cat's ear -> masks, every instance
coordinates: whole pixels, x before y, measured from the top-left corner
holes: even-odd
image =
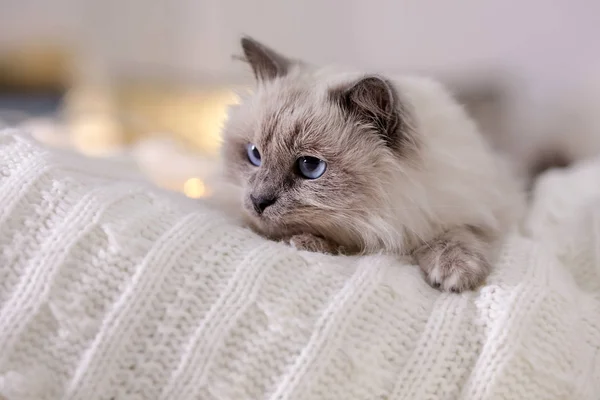
[[[292,63],[289,59],[250,37],[246,36],[241,39],[241,45],[244,53],[245,59],[250,65],[254,73],[255,77],[258,81],[267,81],[287,74]]]
[[[370,75],[362,78],[355,82],[341,88],[337,88],[331,91],[331,95],[334,101],[348,114],[372,126],[377,129],[387,143],[391,145],[397,142],[400,126],[402,122],[402,109],[399,103],[397,94],[393,86],[389,81],[382,77],[374,75]]]

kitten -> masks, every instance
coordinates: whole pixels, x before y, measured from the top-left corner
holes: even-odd
[[[299,249],[330,253],[362,253],[385,252],[413,256],[431,285],[445,290],[458,292],[476,288],[488,275],[500,241],[519,216],[522,203],[520,186],[503,161],[490,148],[472,121],[441,85],[430,79],[417,77],[391,77],[313,66],[301,61],[288,58],[246,36],[241,42],[245,57],[251,67],[257,83],[255,92],[242,97],[240,103],[232,108],[223,131],[223,156],[227,177],[243,191],[243,209],[250,225],[266,237],[287,242]]]

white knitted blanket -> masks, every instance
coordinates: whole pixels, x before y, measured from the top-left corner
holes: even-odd
[[[121,177],[110,165],[88,162],[44,149],[10,131],[0,132],[0,398],[10,400],[76,399],[87,400],[163,399],[167,400],[324,399],[362,400],[405,399],[600,399],[600,160],[563,172],[550,173],[541,181],[527,225],[509,238],[495,271],[481,290],[459,295],[438,292],[425,284],[417,269],[389,256],[337,257],[300,252],[255,236],[204,204],[189,202]]]

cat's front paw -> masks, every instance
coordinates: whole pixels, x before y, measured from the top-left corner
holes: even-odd
[[[298,234],[300,235],[295,235],[289,238],[288,243],[293,247],[299,250],[304,250],[313,252],[317,252],[329,254],[337,254],[340,249],[337,245],[321,237],[309,234]]]
[[[425,275],[426,279],[431,286],[445,291],[460,292],[467,290],[472,290],[483,284],[490,272],[491,267],[486,257],[482,254],[463,243],[444,240],[438,240],[423,246],[414,253],[414,257]]]

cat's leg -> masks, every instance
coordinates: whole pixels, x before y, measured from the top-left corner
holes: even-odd
[[[462,226],[447,231],[432,241],[422,245],[413,252],[413,256],[423,271],[427,280],[432,286],[445,291],[459,292],[474,289],[483,284],[491,269],[492,236],[481,230],[468,226]]]
[[[310,234],[304,234],[292,235],[287,241],[291,246],[299,250],[304,250],[329,254],[337,254],[341,252],[341,248],[336,244],[321,237]]]

